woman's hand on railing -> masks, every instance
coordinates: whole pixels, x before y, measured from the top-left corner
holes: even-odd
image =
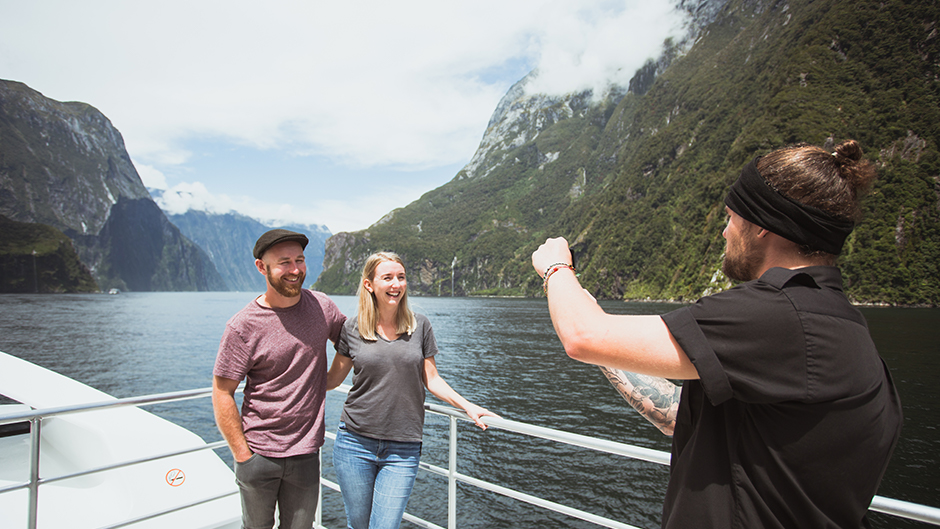
[[[501,418],[500,416],[486,409],[472,403],[468,402],[464,410],[477,426],[486,431],[487,426],[481,419],[481,417],[488,416],[499,418]]]

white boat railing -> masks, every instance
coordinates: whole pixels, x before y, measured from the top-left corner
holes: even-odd
[[[188,449],[64,475],[48,477],[39,477],[41,436],[43,419],[55,416],[112,408],[175,402],[211,396],[211,388],[112,400],[96,403],[19,412],[0,416],[0,425],[30,422],[30,460],[29,481],[0,488],[0,494],[25,489],[29,490],[28,529],[36,529],[40,486],[46,484],[196,451],[227,447],[224,441],[209,443]],[[456,487],[459,482],[604,527],[623,529],[638,529],[633,526],[534,496],[461,473],[457,469],[458,438],[457,431],[458,421],[470,421],[460,410],[434,404],[425,404],[426,411],[449,418],[448,467],[444,468],[422,462],[421,469],[448,479],[448,529],[456,529],[457,512]],[[668,466],[670,453],[590,437],[500,418],[486,417],[484,421],[488,427]],[[884,514],[940,526],[940,508],[878,496],[874,496],[870,509]],[[199,498],[183,505],[111,525],[106,529],[117,529],[224,497],[236,492],[209,498]],[[420,527],[432,529],[446,529],[441,526],[406,513],[403,519]],[[338,492],[338,485],[321,477],[321,484]],[[322,528],[321,500],[318,506],[316,528]],[[327,438],[335,439],[335,434],[327,432]],[[349,386],[343,386],[339,391],[347,391]]]
[[[453,483],[458,481],[509,497],[590,522],[603,527],[630,529],[638,529],[633,526],[556,504],[484,481],[461,474],[456,471],[456,424],[458,420],[472,422],[462,411],[434,404],[426,404],[424,408],[433,413],[450,416],[450,460],[448,470],[421,463],[422,468],[447,477]],[[585,436],[494,417],[484,417],[483,420],[489,428],[499,429],[530,436],[664,465],[670,465],[671,453]],[[940,526],[940,508],[875,495],[869,510],[905,519],[918,521]],[[455,514],[451,507],[447,529],[455,529]],[[445,528],[431,524],[425,525],[423,519],[419,525],[441,529]],[[451,484],[449,498],[451,505],[455,496]]]

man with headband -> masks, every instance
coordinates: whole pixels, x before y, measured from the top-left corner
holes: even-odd
[[[554,327],[569,357],[598,366],[631,405],[673,439],[670,481],[666,490],[662,528],[868,527],[867,512],[898,438],[902,420],[900,403],[890,376],[871,339],[863,316],[845,297],[836,258],[859,216],[859,199],[877,174],[855,141],[842,142],[833,152],[804,144],[778,150],[750,162],[732,186],[725,201],[729,222],[723,233],[727,243],[722,269],[727,276],[745,283],[662,316],[607,315],[578,284],[565,239],[549,239],[532,256],[533,267],[542,276]]]

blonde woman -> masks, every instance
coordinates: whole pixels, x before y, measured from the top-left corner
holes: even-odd
[[[414,483],[420,459],[423,431],[425,388],[442,400],[465,411],[481,429],[487,429],[480,417],[496,415],[466,400],[450,387],[438,373],[434,356],[438,351],[432,328],[427,318],[410,310],[408,306],[405,267],[400,257],[390,251],[372,254],[366,261],[358,291],[359,301],[357,316],[346,321],[337,344],[337,353],[328,374],[327,387],[333,389],[343,382],[350,369],[354,368],[352,388],[347,397],[333,450],[334,466],[342,492],[349,529],[398,529]]]

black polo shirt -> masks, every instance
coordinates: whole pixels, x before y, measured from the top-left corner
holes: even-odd
[[[684,382],[672,449],[671,476],[664,507],[662,527],[764,528],[869,527],[866,514],[898,438],[902,419],[900,402],[889,374],[870,337],[864,317],[845,299],[840,272],[836,267],[811,267],[795,270],[772,268],[760,278],[664,315],[663,320],[695,366],[701,379]]]

